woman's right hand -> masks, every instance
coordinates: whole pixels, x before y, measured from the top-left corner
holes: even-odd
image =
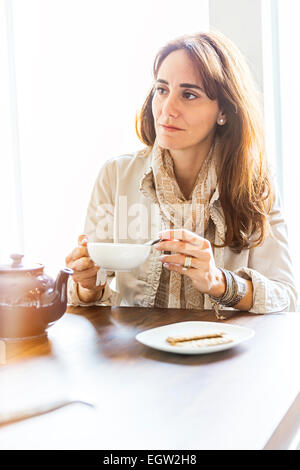
[[[104,286],[96,286],[97,274],[99,267],[95,265],[89,255],[87,247],[88,237],[84,233],[78,237],[78,246],[72,250],[72,252],[65,258],[66,266],[73,269],[74,273],[72,276],[73,280],[78,283],[78,294],[81,300],[84,301],[89,302],[93,300],[98,300],[102,295]]]

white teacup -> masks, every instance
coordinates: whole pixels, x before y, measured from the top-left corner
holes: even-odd
[[[149,255],[151,250],[151,246],[140,244],[112,243],[88,242],[87,246],[89,254],[94,263],[102,268],[102,269],[110,271],[129,271],[139,266],[146,260]]]

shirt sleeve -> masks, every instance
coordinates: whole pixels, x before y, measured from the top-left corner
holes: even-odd
[[[249,263],[247,267],[243,267],[235,271],[236,274],[244,278],[252,281],[253,287],[253,304],[250,313],[268,313],[286,311],[297,311],[297,291],[295,286],[292,262],[289,250],[288,241],[288,233],[281,207],[280,197],[277,189],[275,193],[275,198],[272,210],[269,216],[271,231],[261,246],[250,249],[249,259]]]
[[[116,176],[112,161],[108,160],[100,170],[93,188],[87,211],[84,227],[84,233],[88,235],[88,241],[113,243],[114,211],[114,206],[116,182]],[[78,298],[77,284],[70,275],[68,281],[68,304],[74,306],[110,305],[114,305],[115,298],[118,294],[111,286],[115,276],[115,272],[107,272],[107,282],[102,297],[97,301],[90,303],[83,302]]]
[[[90,303],[84,302],[79,299],[77,288],[78,288],[78,284],[73,280],[71,275],[68,280],[68,305],[75,306],[81,306],[85,307],[89,306],[102,305],[110,306],[115,304],[114,300],[116,293],[113,289],[111,289],[108,282],[106,283],[102,297],[98,300]]]

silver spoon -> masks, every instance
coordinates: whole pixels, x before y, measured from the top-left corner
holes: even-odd
[[[160,242],[161,241],[163,240],[159,238],[157,239],[153,239],[145,243],[144,244],[144,245],[149,246],[151,246],[156,244]]]
[[[164,240],[160,238],[156,239],[154,239],[149,241],[144,244],[144,245],[149,246],[155,245],[156,244]],[[163,254],[168,255],[172,253],[169,251],[163,251]]]

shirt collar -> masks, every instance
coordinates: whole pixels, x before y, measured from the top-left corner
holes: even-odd
[[[155,197],[155,193],[154,178],[152,165],[154,149],[152,146],[152,148],[147,156],[148,163],[146,166],[144,174],[140,180],[139,190],[145,197],[149,197],[157,203],[157,198]],[[220,197],[218,185],[217,185],[215,190],[210,200],[209,205],[212,208],[215,204],[218,205],[219,197]]]

